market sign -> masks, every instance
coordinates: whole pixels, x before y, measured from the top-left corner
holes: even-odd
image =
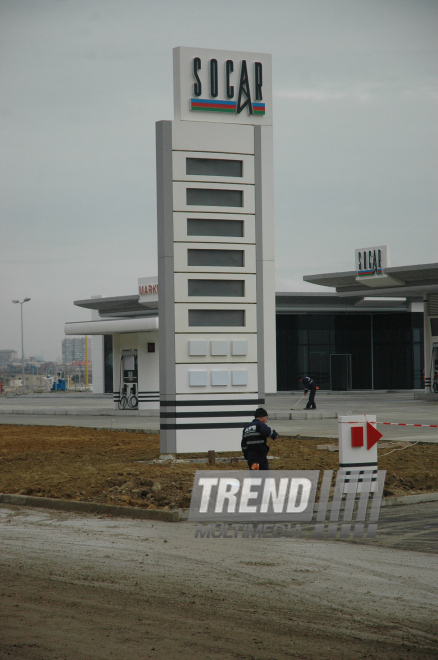
[[[139,304],[149,304],[153,303],[158,302],[158,279],[156,275],[155,277],[143,278],[138,278],[138,286]]]

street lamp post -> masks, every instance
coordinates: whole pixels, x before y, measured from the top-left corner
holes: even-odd
[[[21,336],[22,358],[22,391],[24,395],[25,389],[25,375],[24,356],[24,352],[23,329],[23,309],[22,307],[24,303],[30,301],[30,298],[25,298],[21,301],[17,300],[13,300],[11,303],[20,304],[21,316]]]

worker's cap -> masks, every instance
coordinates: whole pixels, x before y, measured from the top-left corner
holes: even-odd
[[[258,408],[255,412],[254,417],[256,418],[267,417],[268,415],[267,411],[263,408]]]

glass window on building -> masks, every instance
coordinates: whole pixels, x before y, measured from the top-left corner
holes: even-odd
[[[346,383],[353,389],[419,389],[423,388],[423,315],[419,313],[385,313],[277,314],[277,385],[279,391],[298,390],[298,375],[308,375],[315,379],[321,389],[339,388],[339,383]],[[347,365],[349,370],[348,379],[344,373],[332,373],[332,370],[345,370]],[[331,356],[344,356],[343,359],[332,359]]]
[[[351,355],[351,377],[352,389],[372,389],[372,371],[371,318],[371,314],[335,314],[333,317],[333,329],[331,351],[334,354],[338,354]]]
[[[374,378],[374,389],[411,389],[423,387],[422,380],[422,368],[419,368],[423,361],[421,356],[423,351],[422,332],[420,340],[417,333],[417,342],[414,338],[414,328],[418,328],[420,319],[414,317],[421,317],[421,327],[422,325],[422,314],[375,314],[373,318],[373,356]]]

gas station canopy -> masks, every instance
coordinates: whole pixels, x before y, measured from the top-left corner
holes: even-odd
[[[438,263],[385,268],[385,277],[380,280],[358,280],[356,271],[332,273],[304,276],[303,280],[313,284],[335,288],[338,294],[342,296],[350,296],[354,294],[367,296],[377,296],[418,298],[425,294],[438,294]]]
[[[74,301],[74,305],[84,308],[97,311],[101,318],[124,317],[158,316],[158,302],[152,302],[148,305],[139,302],[139,295],[130,295],[128,296],[109,297],[103,298],[99,297],[83,300]]]

